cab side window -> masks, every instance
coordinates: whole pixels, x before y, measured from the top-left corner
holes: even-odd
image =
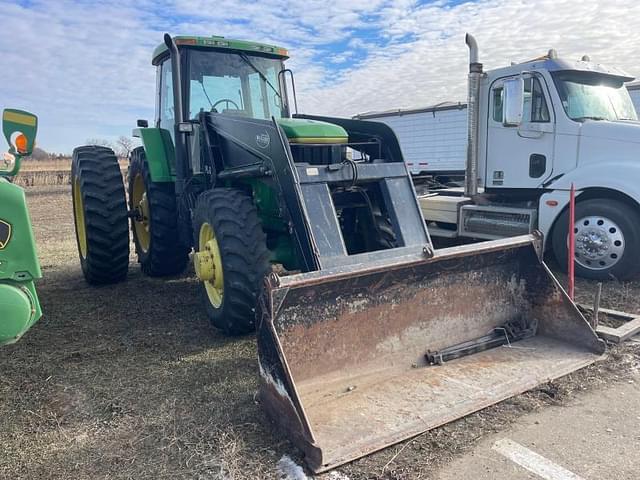
[[[550,116],[543,90],[539,79],[534,77],[525,78],[524,85],[524,98],[523,121],[535,123],[542,123],[550,121]]]
[[[503,121],[503,87],[498,87],[493,89],[493,97],[492,101],[493,105],[493,119],[495,122],[502,123]]]
[[[524,79],[524,96],[523,115],[522,119],[523,123],[531,123],[550,122],[550,116],[542,86],[538,78],[533,77],[529,77]],[[495,122],[503,123],[503,104],[504,94],[502,86],[498,86],[493,89],[492,94],[492,106],[493,110],[492,117]]]
[[[168,130],[173,138],[175,120],[172,75],[170,58],[162,63],[160,76],[159,123],[160,128]]]

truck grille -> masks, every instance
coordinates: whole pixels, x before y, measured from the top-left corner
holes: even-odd
[[[491,206],[479,206],[470,205],[461,207],[461,230],[460,234],[463,236],[486,239],[494,239],[520,235],[529,233],[534,229],[536,217],[535,210],[531,209]]]

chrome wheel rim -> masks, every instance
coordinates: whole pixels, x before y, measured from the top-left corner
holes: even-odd
[[[608,218],[600,216],[586,216],[576,221],[574,229],[575,235],[575,262],[586,269],[597,270],[609,269],[619,262],[623,255],[625,246],[625,241],[623,232],[617,224]]]

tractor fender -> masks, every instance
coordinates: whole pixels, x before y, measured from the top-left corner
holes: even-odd
[[[636,208],[640,208],[640,186],[637,182],[637,178],[640,178],[640,165],[622,161],[614,162],[603,164],[593,164],[573,170],[560,178],[549,186],[550,190],[541,196],[539,201],[538,222],[538,228],[544,235],[545,248],[550,247],[549,238],[555,223],[562,212],[568,207],[570,196],[571,185],[574,185],[576,192],[576,203],[586,198],[607,198],[618,199],[634,205]]]
[[[175,182],[175,150],[173,141],[169,130],[160,128],[139,128],[133,130],[133,136],[141,139],[149,167],[151,178],[153,182]]]

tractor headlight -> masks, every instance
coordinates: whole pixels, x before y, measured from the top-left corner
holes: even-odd
[[[192,133],[193,131],[193,124],[188,122],[183,122],[178,124],[178,131],[182,133]]]

